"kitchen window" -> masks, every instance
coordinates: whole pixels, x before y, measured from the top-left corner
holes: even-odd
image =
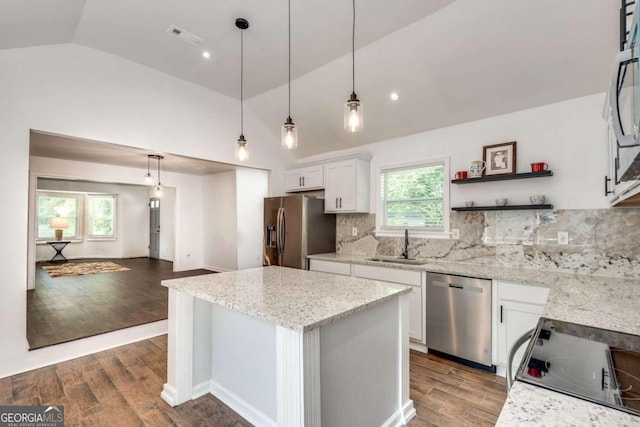
[[[376,236],[402,236],[406,228],[414,237],[449,238],[449,187],[446,179],[449,175],[448,170],[448,158],[417,163],[389,166],[379,169],[379,195],[376,219]]]

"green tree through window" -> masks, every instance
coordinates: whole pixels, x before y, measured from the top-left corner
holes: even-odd
[[[444,196],[445,174],[444,162],[403,169],[395,169],[383,170],[381,174],[381,197],[383,209],[383,227],[414,228],[420,228],[435,231],[443,231],[445,226],[444,221]]]

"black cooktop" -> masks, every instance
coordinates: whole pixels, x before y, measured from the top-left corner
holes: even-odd
[[[516,375],[515,379],[604,405],[640,416],[640,336],[623,333],[545,318],[541,318]]]

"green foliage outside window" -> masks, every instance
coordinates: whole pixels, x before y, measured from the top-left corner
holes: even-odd
[[[113,224],[114,226],[114,204],[115,198],[112,196],[89,196],[90,222],[90,235],[104,237],[114,235]]]
[[[54,238],[55,232],[50,226],[50,222],[51,218],[59,216],[68,219],[68,228],[63,231],[65,237],[75,237],[77,234],[78,198],[73,196],[46,196],[40,195],[37,200],[38,220],[38,238],[45,239]]]
[[[392,227],[409,228],[413,227],[440,230],[444,229],[444,163],[435,164],[408,169],[384,171],[381,175],[381,193],[384,209],[384,221],[383,226]]]

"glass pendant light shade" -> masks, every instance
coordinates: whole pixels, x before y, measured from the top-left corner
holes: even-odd
[[[363,106],[354,91],[351,95],[350,99],[346,102],[344,110],[344,127],[346,131],[355,132],[360,131],[363,127]]]
[[[162,192],[163,188],[161,183],[158,183],[155,187],[154,192],[154,196],[159,198],[162,197]]]
[[[247,142],[244,137],[244,135],[240,135],[239,139],[237,141],[235,153],[235,156],[236,160],[241,161],[245,161],[249,159],[249,148]]]
[[[284,124],[283,123],[281,134],[282,146],[288,149],[294,149],[298,147],[297,127],[289,116]]]
[[[144,178],[145,182],[145,184],[149,185],[153,185],[154,181],[154,177],[148,172],[145,176]]]

